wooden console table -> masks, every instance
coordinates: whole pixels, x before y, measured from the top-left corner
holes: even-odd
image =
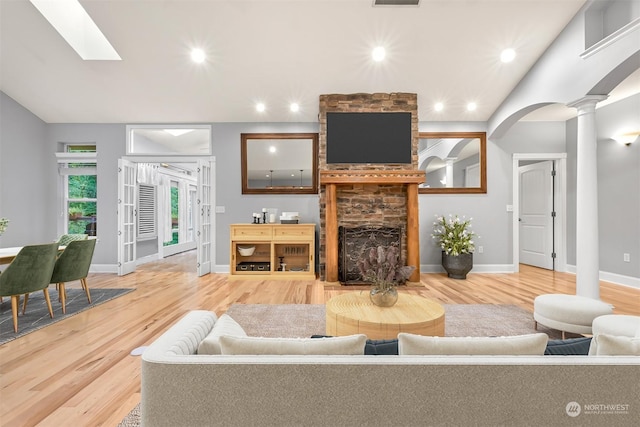
[[[262,280],[281,279],[315,279],[315,224],[230,224],[230,272],[229,279],[258,279]],[[243,248],[251,248],[249,253],[239,251]]]
[[[423,297],[411,294],[399,293],[398,303],[391,307],[378,307],[371,302],[368,291],[344,293],[330,299],[326,304],[326,335],[341,336],[361,333],[372,339],[396,339],[399,332],[404,332],[430,336],[444,336],[445,330],[445,313],[444,308],[441,304]]]

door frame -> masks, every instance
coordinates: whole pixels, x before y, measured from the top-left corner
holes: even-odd
[[[215,177],[216,167],[216,160],[215,156],[186,156],[173,154],[165,156],[159,155],[154,156],[142,155],[131,155],[123,156],[120,158],[130,162],[135,163],[198,163],[199,160],[210,162],[211,166],[212,185],[211,186],[211,205],[215,207],[216,195]],[[216,237],[215,219],[215,215],[213,215],[210,239],[211,243],[211,272],[215,271],[216,249],[215,241]],[[197,237],[196,239],[196,251],[199,247]],[[196,184],[197,186],[200,182],[199,178],[197,178]],[[197,270],[197,261],[195,266]]]
[[[556,175],[554,180],[555,218],[554,243],[556,256],[554,266],[554,271],[566,272],[566,250],[567,246],[566,242],[567,202],[567,190],[566,153],[514,153],[512,160],[512,189],[513,197],[512,234],[513,238],[512,247],[513,251],[512,256],[513,263],[512,268],[512,272],[519,272],[519,261],[520,239],[519,233],[520,199],[520,187],[519,164],[520,160],[551,160],[555,162]]]

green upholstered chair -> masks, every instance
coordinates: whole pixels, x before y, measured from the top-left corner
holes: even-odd
[[[58,243],[59,246],[67,246],[71,241],[80,240],[85,240],[88,238],[88,234],[64,234],[59,238]]]
[[[82,287],[85,291],[89,303],[91,303],[90,291],[86,282],[95,247],[96,239],[90,239],[86,240],[76,240],[69,242],[65,249],[56,260],[52,275],[50,277],[50,283],[54,283],[58,285],[58,290],[63,313],[66,313],[66,297],[65,282],[80,280]]]
[[[24,294],[25,298],[23,308],[23,315],[26,308],[26,304],[29,293],[41,290],[43,291],[50,315],[53,319],[53,312],[48,292],[48,288],[58,252],[58,242],[48,244],[25,246],[20,251],[15,258],[0,275],[0,296],[11,296],[11,301],[14,331],[18,333],[18,308],[20,295]]]

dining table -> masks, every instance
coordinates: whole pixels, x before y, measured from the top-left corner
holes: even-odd
[[[14,247],[0,248],[0,265],[6,264],[10,264],[14,259],[23,247],[22,246],[18,247]],[[66,246],[59,246],[59,252],[63,252]]]

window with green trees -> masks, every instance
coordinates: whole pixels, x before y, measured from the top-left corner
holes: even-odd
[[[70,154],[60,169],[64,180],[65,192],[64,196],[67,215],[67,221],[66,232],[72,234],[88,234],[95,237],[97,233],[97,186],[96,163],[96,145],[66,145],[66,153]]]

